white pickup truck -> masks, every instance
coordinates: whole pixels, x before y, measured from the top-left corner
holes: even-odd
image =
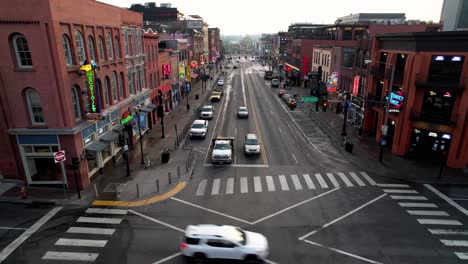
[[[231,164],[232,162],[232,158],[234,146],[234,138],[232,137],[218,137],[212,139],[212,163],[217,163],[221,164],[223,163],[227,163]]]

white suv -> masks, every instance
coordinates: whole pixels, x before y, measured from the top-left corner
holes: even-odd
[[[243,230],[237,227],[225,225],[215,225],[205,224],[203,225],[190,225],[186,227],[184,239],[181,243],[182,254],[187,257],[192,257],[195,263],[202,263],[206,259],[228,259],[245,260],[251,263],[262,263],[268,255],[268,242],[265,236],[260,234]]]
[[[190,138],[199,137],[205,138],[207,133],[208,127],[208,121],[206,120],[195,120],[192,125],[192,126],[190,130]]]

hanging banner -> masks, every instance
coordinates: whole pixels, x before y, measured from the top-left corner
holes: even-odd
[[[357,96],[359,91],[359,82],[360,78],[359,76],[355,76],[354,79],[353,88],[353,92],[351,93],[355,96]]]
[[[328,77],[327,86],[327,91],[330,92],[335,92],[337,91],[337,87],[338,79],[339,75],[338,72],[332,72],[329,78]]]
[[[95,72],[91,64],[87,64],[80,67],[80,70],[85,72],[86,83],[88,87],[88,97],[90,108],[90,113],[100,113],[101,111],[100,106],[98,89],[95,74]]]

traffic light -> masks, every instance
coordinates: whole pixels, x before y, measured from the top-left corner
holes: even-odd
[[[72,157],[72,168],[75,169],[79,169],[80,164],[79,159],[78,157]]]

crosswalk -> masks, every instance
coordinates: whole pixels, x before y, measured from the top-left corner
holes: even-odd
[[[376,184],[380,187],[382,187],[384,192],[390,194],[391,198],[398,201],[398,205],[405,209],[409,215],[416,217],[417,222],[427,228],[429,232],[440,240],[441,244],[454,250],[453,254],[461,260],[468,260],[468,229],[463,229],[464,224],[457,220],[452,218],[448,212],[439,209],[437,205],[428,201],[428,199],[417,191],[412,189],[408,184]]]
[[[326,173],[323,175],[319,173],[311,174],[299,174],[281,175],[271,176],[273,175],[233,178],[235,177],[223,178],[204,179],[199,182],[196,191],[196,196],[201,196],[210,195],[214,196],[219,195],[231,195],[236,193],[245,194],[251,192],[256,193],[282,191],[296,191],[316,189],[325,189],[343,187],[362,187],[368,185],[376,185],[376,182],[365,172],[359,172],[360,176],[354,172],[349,172],[348,174],[341,172],[336,173]]]
[[[80,216],[73,225],[65,233],[67,237],[58,238],[54,245],[55,246],[60,246],[60,249],[66,248],[66,251],[47,251],[42,258],[44,260],[55,260],[64,263],[73,261],[92,262],[96,261],[100,253],[95,253],[97,249],[103,249],[107,244],[109,239],[115,232],[115,227],[123,221],[122,217],[127,214],[127,210],[100,208],[88,208],[85,212],[85,216]],[[80,235],[79,239],[74,237]],[[87,235],[86,239],[82,238]]]

